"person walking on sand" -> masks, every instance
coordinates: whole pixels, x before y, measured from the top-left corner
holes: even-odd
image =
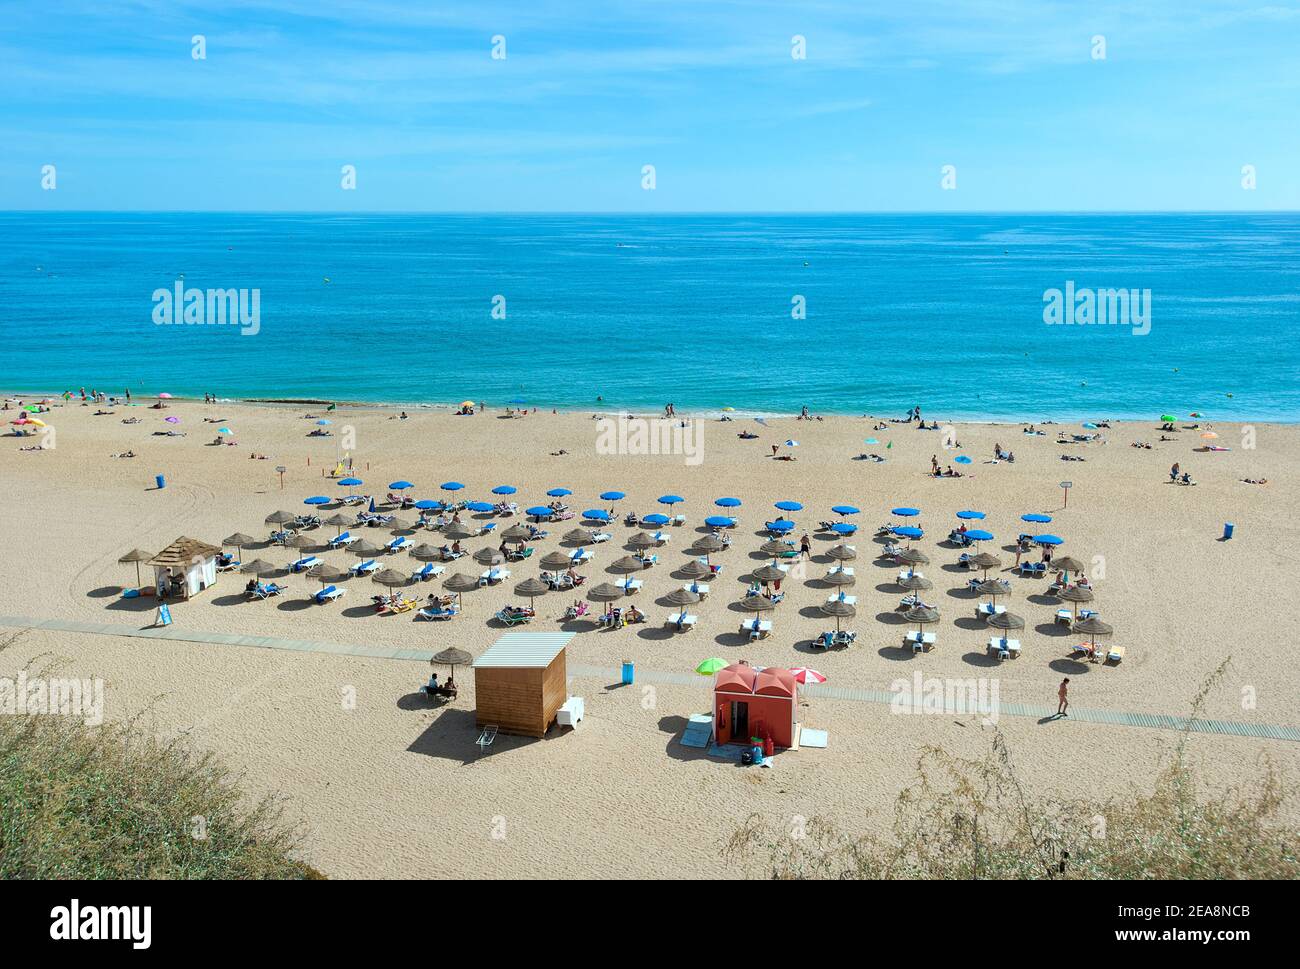
[[[811,552],[811,546],[809,534],[804,533],[801,539],[800,546],[800,555],[805,558],[810,558]]]
[[[1058,689],[1058,707],[1057,716],[1068,716],[1068,689],[1069,677],[1064,677]]]

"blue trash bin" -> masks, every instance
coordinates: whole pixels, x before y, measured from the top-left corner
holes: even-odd
[[[166,485],[165,476],[161,474],[157,474],[155,478],[156,485],[157,489],[164,489]]]
[[[631,685],[634,681],[634,663],[631,661],[624,661],[622,664],[622,685]]]
[[[1224,524],[1223,537],[1224,540],[1228,540],[1232,538],[1236,524],[1229,522]]]

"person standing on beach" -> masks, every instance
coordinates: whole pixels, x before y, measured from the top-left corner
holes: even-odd
[[[804,533],[801,539],[800,546],[800,555],[805,558],[810,558],[811,548],[810,538],[808,534]]]
[[[937,476],[939,473],[939,464],[937,460],[937,455],[932,454],[931,462],[932,470],[932,474]]]
[[[1069,678],[1065,677],[1062,681],[1058,689],[1058,707],[1057,716],[1068,716],[1068,688]]]

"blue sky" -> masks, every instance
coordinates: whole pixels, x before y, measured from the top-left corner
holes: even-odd
[[[1300,208],[1300,1],[1061,3],[1044,0],[811,2],[619,0],[592,2],[335,2],[328,0],[23,3],[0,4],[0,209],[544,211],[1255,210]],[[340,189],[341,167],[356,165],[356,191]],[[57,189],[41,190],[41,167],[56,165]],[[944,165],[956,166],[956,190],[940,187]],[[195,33],[206,38],[206,60],[190,56]],[[806,60],[790,56],[794,35],[806,37]],[[641,188],[644,165],[655,165],[656,189]],[[505,36],[506,59],[491,58],[493,36]],[[1244,165],[1257,170],[1255,190],[1241,188]],[[1095,35],[1105,37],[1106,59],[1092,57]]]

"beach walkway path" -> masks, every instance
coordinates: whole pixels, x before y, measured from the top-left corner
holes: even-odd
[[[46,630],[121,637],[358,656],[374,658],[429,662],[434,651],[241,635],[186,629],[173,626],[139,628],[127,625],[0,615],[0,628]],[[1086,709],[1072,706],[1069,721],[1141,728],[1171,730],[1275,740],[1300,742],[1300,727],[1233,721],[1194,719],[1173,715]],[[890,691],[820,684],[803,687],[802,692],[810,698],[828,699],[888,705],[895,699]],[[702,677],[693,673],[638,670],[636,674],[640,682],[668,685],[698,686]],[[1054,716],[1055,710],[1042,705],[999,702],[998,715],[1043,720]],[[567,672],[574,678],[620,682],[621,669],[571,664]],[[945,710],[958,715],[962,710]]]

